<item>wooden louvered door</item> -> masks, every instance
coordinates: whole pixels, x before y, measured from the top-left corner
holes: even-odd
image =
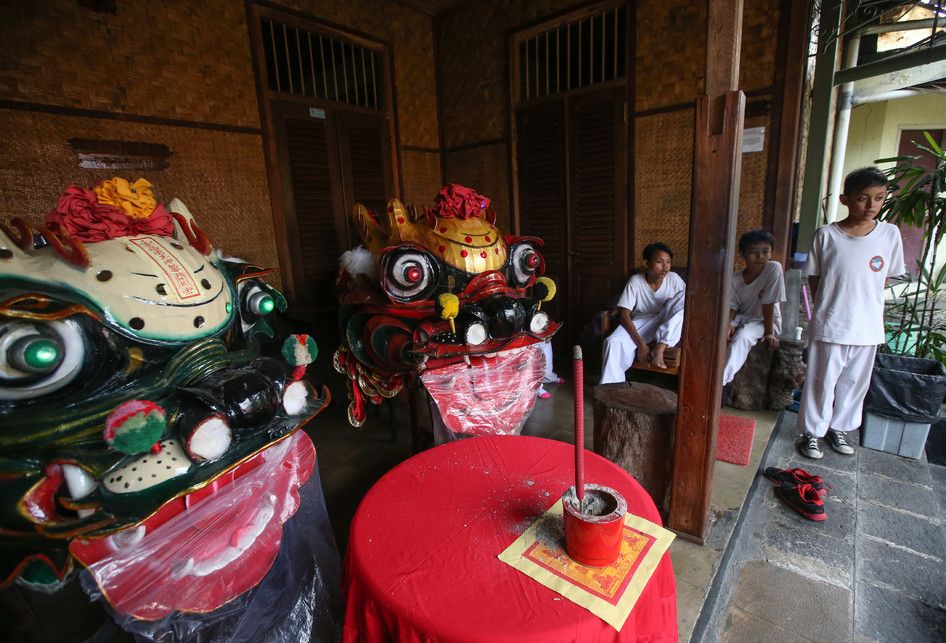
[[[609,298],[620,293],[626,279],[628,222],[626,199],[627,188],[626,161],[627,148],[624,118],[624,87],[571,98],[568,103],[569,169],[568,237],[569,314],[567,320],[575,334],[592,321],[594,313],[604,308]]]
[[[342,199],[346,213],[350,212],[354,203],[361,203],[374,212],[384,213],[387,203],[394,193],[391,179],[389,131],[387,120],[379,116],[338,111],[336,115],[343,192]],[[346,249],[362,242],[346,216],[348,236]]]
[[[558,288],[557,296],[550,302],[546,310],[553,319],[561,321],[567,308],[568,292],[567,273],[565,127],[564,101],[555,101],[522,108],[517,111],[517,127],[518,149],[517,166],[521,219],[521,234],[538,237],[545,241],[541,251],[546,263],[546,275],[554,281]],[[554,337],[553,344],[557,355],[569,347],[568,326]]]
[[[348,217],[354,203],[360,202],[377,211],[383,211],[392,192],[388,125],[385,117],[316,108],[305,104],[273,101],[272,106],[273,122],[283,194],[285,221],[295,288],[291,294],[293,301],[321,319],[333,316],[337,308],[334,282],[341,253],[361,242]]]
[[[560,288],[556,304],[548,309],[554,318],[565,322],[566,326],[556,337],[555,347],[558,352],[578,342],[582,330],[623,286],[627,261],[628,220],[626,202],[627,149],[624,116],[624,87],[553,99],[519,107],[516,116],[517,171],[521,234],[543,237],[548,274]]]

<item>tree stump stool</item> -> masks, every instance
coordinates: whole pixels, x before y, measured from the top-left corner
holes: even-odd
[[[761,410],[767,408],[767,400],[770,370],[773,360],[773,351],[770,351],[764,343],[760,342],[752,347],[742,367],[735,376],[730,387],[728,405],[734,408],[744,410]]]
[[[804,380],[805,366],[802,357],[804,342],[781,339],[779,349],[773,352],[760,342],[752,348],[745,363],[732,381],[728,398],[725,402],[733,408],[744,410],[780,410],[792,402],[792,391],[800,387]]]
[[[805,378],[806,367],[803,360],[804,342],[791,340],[780,340],[780,349],[774,353],[769,373],[767,409],[778,410],[783,409],[792,402],[792,391],[801,387]]]
[[[593,448],[596,453],[612,461],[636,478],[651,496],[661,513],[666,514],[669,507],[669,495],[672,476],[677,393],[653,385],[633,382],[596,385],[594,389],[594,425]]]

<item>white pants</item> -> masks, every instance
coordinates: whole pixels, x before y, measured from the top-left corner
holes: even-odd
[[[723,375],[723,386],[731,383],[735,376],[744,364],[751,349],[764,336],[764,323],[756,320],[746,320],[737,326],[727,348],[727,358]],[[737,324],[734,319],[733,325]]]
[[[856,429],[861,425],[863,401],[869,386],[877,345],[862,346],[838,344],[811,340],[808,351],[808,360],[805,383],[803,388],[798,419],[798,432],[823,437],[829,429],[845,432]]]
[[[655,342],[673,346],[680,342],[683,322],[684,292],[680,292],[666,301],[660,313],[650,318],[638,319],[633,321],[638,333],[646,343]],[[623,325],[619,325],[605,340],[603,346],[603,360],[601,384],[620,382],[624,382],[626,370],[632,366],[636,355],[637,346]]]
[[[559,380],[559,376],[553,371],[553,353],[550,339],[544,341],[539,344],[543,354],[545,357],[545,368],[542,384],[553,383],[557,383]]]

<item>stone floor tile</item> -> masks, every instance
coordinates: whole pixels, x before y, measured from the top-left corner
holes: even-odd
[[[744,611],[736,607],[731,607],[719,636],[720,643],[740,643],[765,641],[767,643],[796,643],[800,641],[812,641],[813,639],[801,636],[797,633],[778,626],[769,621]]]
[[[858,531],[885,541],[906,547],[920,553],[940,557],[946,549],[943,526],[928,519],[907,514],[882,506],[870,501],[861,501],[858,506]]]
[[[762,561],[749,561],[741,568],[730,606],[768,622],[777,627],[814,640],[850,640],[853,611],[853,596],[850,591]],[[799,614],[808,615],[803,621],[798,618]]]
[[[942,552],[938,558],[923,556],[877,541],[868,536],[860,535],[857,544],[857,570],[858,578],[876,585],[886,585],[926,604],[946,608],[946,562],[941,558],[946,552]]]
[[[875,586],[865,581],[857,584],[855,614],[855,631],[862,636],[880,641],[903,641],[907,642],[940,641],[946,640],[946,610],[928,606],[912,599],[897,591]]]
[[[910,482],[927,486],[931,486],[931,480],[928,466],[925,461],[915,460],[866,448],[860,448],[857,453],[858,467],[859,472],[876,474],[906,482]]]
[[[873,501],[879,504],[900,509],[930,517],[937,517],[939,513],[935,497],[930,487],[912,483],[903,482],[875,474],[863,473],[858,477],[857,492],[858,498]]]
[[[683,582],[704,588],[708,586],[719,560],[721,552],[717,550],[686,541],[681,538],[676,538],[670,548],[670,554],[677,582]]]

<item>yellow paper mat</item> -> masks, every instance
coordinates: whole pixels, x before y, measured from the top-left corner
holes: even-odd
[[[673,533],[649,521],[629,513],[625,517],[624,538],[618,559],[612,565],[605,567],[589,567],[576,562],[569,557],[564,548],[563,506],[560,498],[514,542],[497,557],[557,593],[592,612],[617,630],[621,629],[664,554],[675,537]]]

